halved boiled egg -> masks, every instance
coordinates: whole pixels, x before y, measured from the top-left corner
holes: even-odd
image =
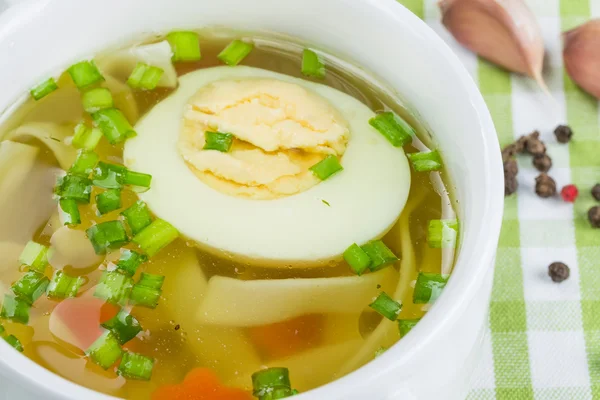
[[[170,222],[185,236],[203,247],[229,253],[266,264],[270,262],[298,262],[307,265],[338,258],[351,243],[361,244],[382,236],[393,226],[403,209],[410,189],[410,170],[403,149],[394,147],[367,122],[375,113],[354,98],[328,86],[256,68],[239,66],[202,69],[181,77],[179,88],[169,97],[153,108],[136,126],[138,136],[126,142],[124,154],[126,167],[153,175],[152,188],[140,196],[157,216]],[[344,169],[323,180],[313,173],[312,166],[330,157],[336,157]],[[220,140],[227,139],[228,143],[218,151],[209,143],[214,133],[220,133]]]

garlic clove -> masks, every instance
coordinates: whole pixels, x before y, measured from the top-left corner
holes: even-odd
[[[587,23],[567,32],[563,36],[564,42],[563,57],[566,70],[569,76],[583,89],[597,98],[600,98],[600,77],[596,75],[600,72],[600,54],[598,51],[600,48],[600,20],[592,20]]]
[[[520,73],[534,78],[542,88],[546,87],[543,81],[542,72],[544,57],[544,45],[540,29],[532,13],[523,0],[440,0],[439,5],[442,12],[442,22],[458,42],[476,53],[482,57],[511,71]]]

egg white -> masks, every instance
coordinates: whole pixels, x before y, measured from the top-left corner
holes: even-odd
[[[305,265],[338,258],[351,243],[361,244],[384,235],[394,224],[404,208],[410,188],[410,169],[403,149],[394,147],[367,122],[375,113],[355,98],[327,86],[257,68],[239,66],[235,67],[217,67],[195,71],[180,78],[180,86],[172,95],[154,107],[135,127],[138,135],[126,142],[124,154],[125,163],[130,169],[152,174],[152,188],[140,196],[155,214],[173,224],[182,234],[205,248],[223,251],[268,265],[272,262],[300,262]],[[344,170],[304,192],[287,197],[271,200],[251,200],[223,194],[200,181],[188,167],[178,152],[177,144],[182,124],[182,113],[189,98],[200,88],[214,81],[238,78],[272,78],[300,85],[319,94],[337,108],[349,124],[350,140],[341,161]]]

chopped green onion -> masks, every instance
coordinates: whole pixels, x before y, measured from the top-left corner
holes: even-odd
[[[369,242],[361,247],[364,252],[368,255],[371,260],[371,263],[369,267],[371,271],[376,271],[382,269],[382,268],[399,260],[399,258],[380,240],[375,240]]]
[[[124,354],[117,371],[118,374],[128,379],[149,381],[151,377],[154,364],[154,359],[135,353],[128,352]]]
[[[64,214],[64,221],[65,219],[64,225],[77,225],[81,223],[80,213],[78,208],[78,204],[75,200],[71,199],[59,199],[59,205]]]
[[[80,288],[84,284],[85,280],[82,276],[76,277],[71,277],[62,271],[58,270],[55,271],[51,281],[47,288],[47,296],[53,298],[60,298],[60,299],[76,297]]]
[[[128,85],[133,88],[149,90],[156,88],[165,70],[154,66],[150,66],[142,62],[138,62],[127,81]]]
[[[4,337],[4,340],[10,345],[18,351],[23,353],[24,349],[21,343],[18,338],[13,335],[9,335],[9,336]]]
[[[143,173],[126,170],[124,174],[123,174],[121,178],[121,182],[126,185],[138,186],[139,187],[149,188],[151,183],[152,177],[151,175]]]
[[[172,32],[167,35],[167,39],[170,44],[173,53],[172,57],[172,61],[176,62],[181,61],[196,61],[201,59],[201,54],[198,35],[197,33],[188,31],[175,31],[177,32]]]
[[[133,285],[133,281],[132,278],[115,271],[104,271],[100,280],[100,281],[96,287],[94,294],[95,297],[103,299],[113,304],[124,304],[129,296]]]
[[[144,273],[142,273],[140,279],[133,287],[130,297],[130,304],[153,308],[157,306],[162,290],[162,286],[164,282],[164,276]]]
[[[101,367],[106,370],[116,363],[118,359],[122,356],[123,352],[118,341],[110,331],[108,331],[98,338],[86,351],[86,355],[88,355],[92,361]]]
[[[29,320],[29,311],[31,306],[26,301],[8,294],[4,295],[4,299],[0,313],[0,318],[8,319],[18,323],[27,324]]]
[[[289,376],[289,370],[286,368],[280,368],[276,367],[274,368],[270,368],[256,372],[252,375],[253,391],[253,395],[261,400],[264,399],[283,398],[281,397],[274,397],[268,395],[276,392],[283,394],[287,391],[288,395],[292,395],[291,383]]]
[[[49,94],[54,91],[58,89],[58,86],[52,77],[33,88],[30,92],[32,96],[36,101],[41,99]]]
[[[81,89],[102,81],[104,81],[104,78],[96,66],[93,60],[91,61],[82,61],[78,63],[71,66],[68,71],[73,81],[78,88]]]
[[[90,200],[92,187],[92,181],[86,177],[76,175],[68,174],[67,175],[58,179],[56,188],[55,189],[55,193],[63,199],[72,199],[79,203],[89,204]]]
[[[121,208],[121,189],[109,189],[97,195],[96,196],[96,203],[99,213],[102,215]]]
[[[360,247],[354,242],[343,254],[344,260],[349,264],[352,269],[357,275],[361,275],[371,264],[371,260],[367,253]]]
[[[402,320],[398,320],[398,325],[401,337],[403,337],[414,328],[414,326],[421,320],[419,319],[400,319]]]
[[[180,233],[171,224],[161,219],[157,219],[150,224],[150,225],[134,236],[133,242],[139,245],[142,250],[150,257],[152,257],[178,237]]]
[[[48,265],[48,254],[49,250],[48,247],[32,241],[29,241],[26,245],[19,257],[19,262],[28,266],[32,270],[44,273],[47,265]]]
[[[317,178],[321,180],[325,180],[343,169],[337,157],[333,155],[329,155],[316,164],[309,168]]]
[[[87,178],[91,173],[98,162],[99,156],[95,152],[91,152],[83,150],[80,150],[73,166],[69,169],[69,173],[86,177]]]
[[[114,164],[105,163],[101,161],[97,165],[92,176],[93,182],[95,186],[107,189],[118,189],[122,187],[122,177],[127,171],[126,167]]]
[[[456,247],[458,231],[458,221],[455,219],[449,219],[447,220],[433,220],[429,221],[428,234],[428,243],[430,248],[452,248]]]
[[[74,147],[83,149],[89,151],[93,151],[96,147],[103,135],[101,129],[88,127],[85,124],[81,123],[75,127],[75,131],[72,143]]]
[[[129,276],[133,276],[136,272],[140,265],[147,260],[146,256],[131,250],[123,250],[119,260],[116,265],[119,271]]]
[[[384,112],[370,119],[368,123],[378,131],[391,142],[394,147],[401,147],[412,142],[412,137],[416,134],[414,130],[404,119],[392,112]]]
[[[139,200],[130,207],[121,213],[125,218],[130,228],[133,235],[135,235],[151,224],[152,220],[150,212],[147,206],[143,201]]]
[[[424,273],[420,272],[418,276],[413,294],[413,303],[417,304],[434,303],[441,294],[447,283],[450,275],[446,275],[434,273]]]
[[[415,171],[419,172],[434,171],[439,171],[442,167],[442,161],[438,151],[436,150],[430,152],[426,152],[412,153],[407,155],[412,164]]]
[[[379,357],[380,356],[386,351],[387,351],[387,348],[382,346],[375,352],[375,358]]]
[[[229,133],[211,132],[206,131],[205,134],[205,144],[203,148],[205,150],[216,150],[222,152],[228,152],[232,146],[233,140],[233,135]]]
[[[302,66],[302,72],[305,76],[323,79],[326,73],[324,64],[319,57],[315,52],[309,49],[304,49],[303,53]]]
[[[123,345],[137,336],[142,330],[142,328],[138,320],[122,308],[116,316],[100,325],[108,330],[110,330],[121,345]]]
[[[230,66],[234,66],[239,64],[253,49],[254,45],[251,43],[249,43],[236,39],[229,44],[217,57],[221,61]]]
[[[95,88],[87,91],[83,93],[82,98],[83,107],[85,111],[89,113],[93,113],[103,109],[112,108],[114,104],[112,95],[109,89],[105,88]]]
[[[121,221],[107,221],[93,226],[86,230],[86,233],[92,244],[97,255],[105,254],[110,249],[115,249],[120,247],[129,241],[124,225]]]
[[[92,118],[96,126],[100,128],[100,129],[111,144],[117,144],[122,142],[129,138],[137,136],[137,134],[123,113],[119,109],[113,108],[106,108],[98,111],[92,114]]]
[[[45,293],[46,289],[50,282],[48,278],[41,273],[34,271],[30,271],[26,273],[16,282],[11,287],[13,291],[20,299],[25,300],[28,304],[33,304],[41,295]]]
[[[392,321],[396,321],[400,312],[402,307],[401,303],[396,301],[384,292],[381,292],[374,302],[369,305],[370,307],[386,318]]]

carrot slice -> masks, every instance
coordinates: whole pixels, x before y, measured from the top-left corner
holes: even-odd
[[[189,372],[182,383],[175,385],[169,385],[159,388],[152,396],[152,400],[253,400],[252,396],[248,393],[240,389],[226,387],[221,384],[215,373],[208,369],[204,368],[197,368]]]

